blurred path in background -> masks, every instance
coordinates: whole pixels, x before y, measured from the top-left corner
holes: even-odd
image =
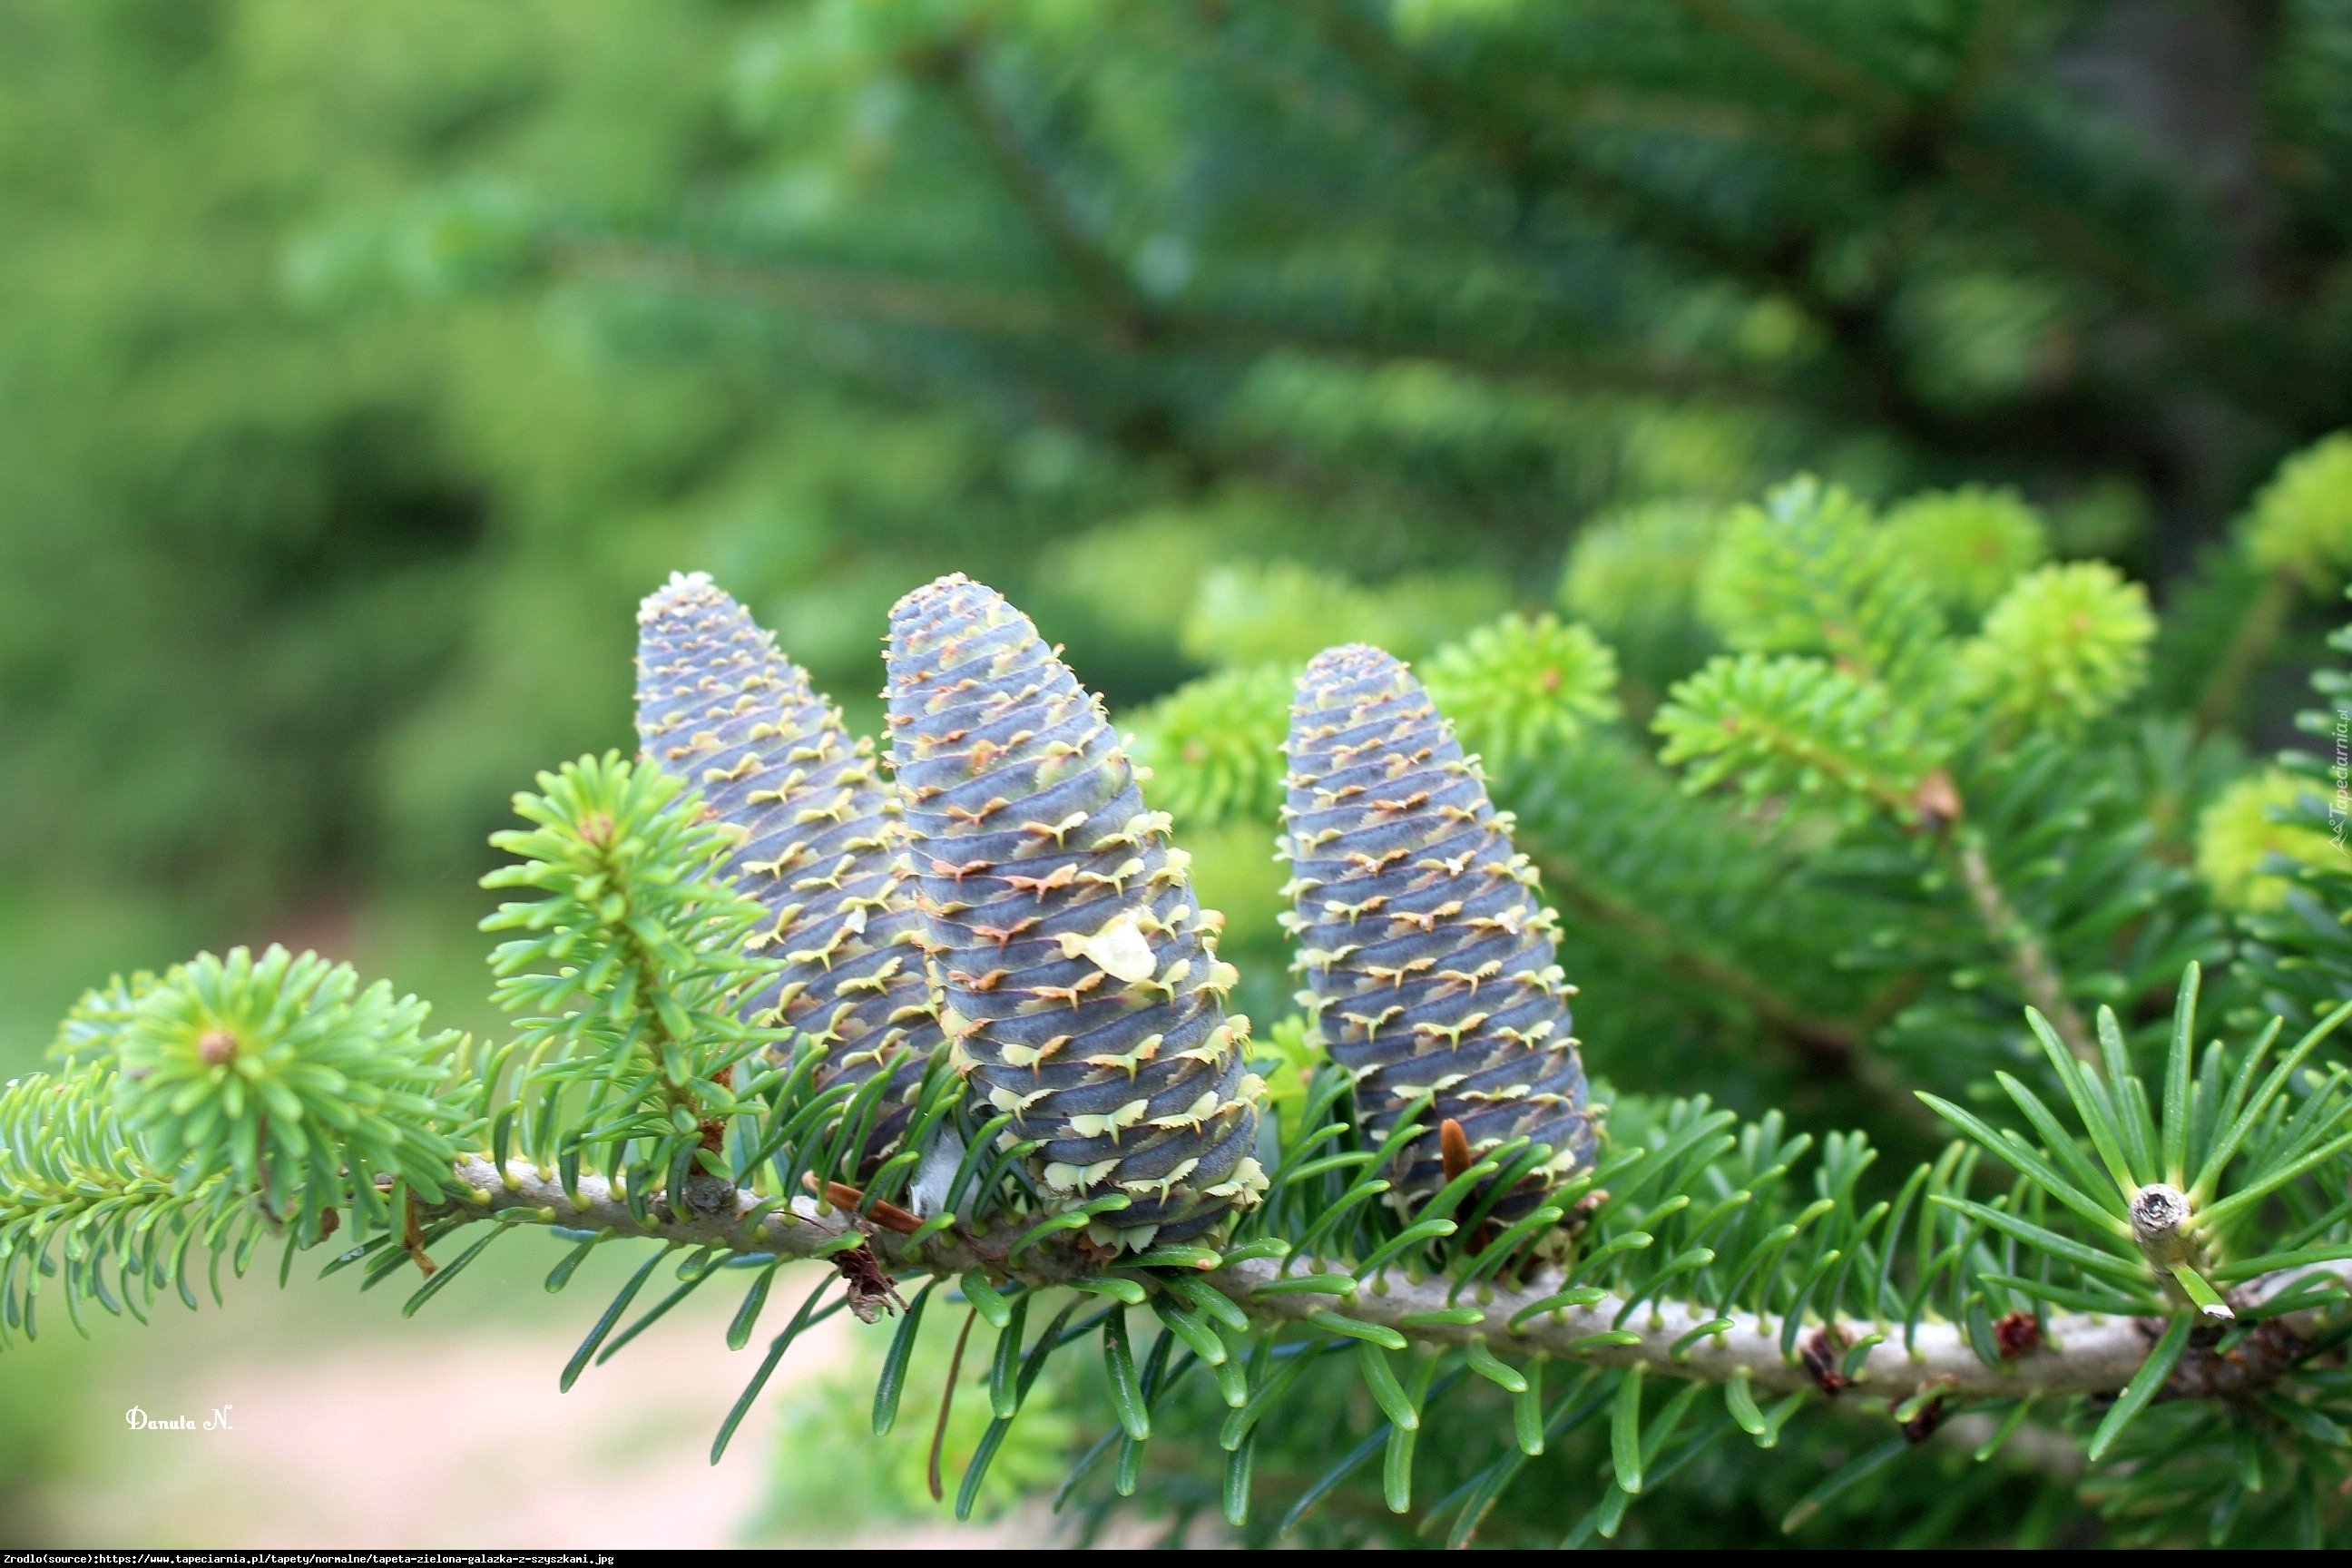
[[[382,1339],[290,1356],[265,1342],[247,1355],[189,1360],[137,1373],[140,1389],[121,1391],[157,1418],[230,1407],[230,1432],[123,1431],[100,1447],[97,1472],[56,1515],[74,1532],[66,1546],[234,1545],[253,1548],[721,1547],[743,1544],[760,1509],[774,1434],[754,1416],[719,1466],[707,1463],[709,1438],[752,1363],[728,1352],[716,1324],[688,1323],[642,1340],[561,1394],[556,1373],[578,1339],[575,1331],[500,1332],[471,1341]],[[761,1403],[823,1370],[845,1347],[838,1321],[814,1331],[779,1370]]]
[[[326,1338],[310,1321],[331,1283],[297,1288],[310,1308],[281,1319],[252,1281],[226,1310],[173,1317],[168,1331],[195,1342],[158,1356],[154,1340],[125,1336],[100,1341],[104,1366],[75,1426],[81,1460],[73,1481],[41,1500],[62,1548],[722,1548],[774,1542],[779,1527],[761,1514],[781,1441],[773,1414],[789,1389],[823,1375],[846,1355],[856,1325],[838,1318],[806,1332],[777,1372],[719,1466],[706,1459],[711,1435],[755,1365],[763,1339],[739,1354],[725,1348],[726,1303],[693,1302],[562,1394],[556,1382],[593,1308],[551,1321],[491,1321],[458,1334],[459,1318]],[[944,1507],[939,1522],[827,1533],[821,1521],[793,1520],[793,1542],[856,1539],[862,1547],[1040,1543],[1049,1531],[1043,1511],[986,1526],[955,1526]],[[158,1420],[228,1409],[229,1431],[129,1430],[122,1415],[134,1404]],[[493,1314],[554,1304],[507,1298]]]

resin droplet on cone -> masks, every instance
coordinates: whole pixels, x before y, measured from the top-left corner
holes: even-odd
[[[1168,845],[1166,815],[1146,809],[1135,768],[1094,698],[1001,595],[956,575],[910,594],[893,609],[888,655],[891,746],[943,995],[942,1018],[983,1114],[1012,1113],[1008,1140],[1045,1140],[1033,1163],[1045,1193],[1063,1210],[1116,1193],[1131,1201],[1091,1227],[1097,1241],[1136,1247],[1197,1237],[1255,1198],[1265,1181],[1255,1155],[1259,1084],[1244,1062],[1245,1019],[1226,1017],[1223,1002],[1234,974],[1214,956],[1218,916],[1197,906],[1187,884],[1184,852]]]
[[[819,1087],[892,1072],[863,1161],[868,1168],[890,1153],[906,1129],[929,1055],[941,1040],[926,976],[921,917],[913,905],[896,795],[881,776],[870,741],[851,738],[839,713],[738,603],[700,574],[677,576],[644,602],[639,616],[637,728],[646,758],[701,793],[707,810],[741,834],[726,868],[738,885],[771,912],[753,950],[783,962],[783,970],[744,1002],[745,1016],[760,1025],[788,1026],[824,1047]]]
[[[1534,895],[1535,871],[1509,841],[1510,817],[1494,810],[1481,777],[1418,682],[1392,655],[1351,645],[1318,654],[1299,681],[1290,730],[1283,846],[1291,863],[1294,910],[1284,921],[1300,946],[1297,965],[1320,1043],[1354,1080],[1359,1118],[1370,1136],[1382,1139],[1414,1099],[1433,1091],[1433,1106],[1394,1182],[1405,1199],[1430,1195],[1445,1181],[1436,1129],[1458,1121],[1474,1157],[1521,1134],[1550,1146],[1552,1158],[1496,1207],[1505,1218],[1530,1211],[1550,1187],[1592,1163],[1596,1148],[1586,1081],[1570,1029],[1569,992],[1554,959],[1551,914]]]

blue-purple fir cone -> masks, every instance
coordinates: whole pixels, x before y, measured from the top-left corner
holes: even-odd
[[[1214,953],[1220,916],[1199,908],[1188,886],[1186,853],[1168,843],[1169,817],[1145,806],[1140,774],[1092,694],[1002,595],[957,574],[911,593],[893,609],[887,658],[890,745],[942,995],[941,1019],[981,1114],[1012,1113],[1007,1141],[1044,1140],[1033,1170],[1053,1205],[1065,1211],[1116,1193],[1130,1201],[1089,1227],[1097,1245],[1136,1247],[1197,1237],[1258,1197],[1265,1180],[1255,1154],[1261,1083],[1246,1066],[1246,1019],[1224,1012],[1234,972]]]
[[[1444,1184],[1438,1130],[1447,1119],[1459,1123],[1474,1157],[1521,1134],[1551,1148],[1551,1157],[1496,1208],[1506,1219],[1532,1210],[1547,1192],[1595,1160],[1595,1120],[1570,1024],[1568,986],[1554,959],[1554,916],[1536,897],[1537,873],[1510,841],[1511,817],[1494,809],[1481,774],[1406,666],[1383,650],[1354,644],[1318,654],[1298,681],[1289,732],[1281,849],[1291,863],[1289,929],[1316,1039],[1353,1079],[1359,1123],[1378,1141],[1421,1094],[1434,1094],[1423,1133],[1408,1145],[1393,1191],[1406,1205]]]
[[[928,1059],[941,1039],[926,971],[924,920],[914,905],[899,804],[866,739],[851,737],[839,713],[736,601],[698,574],[675,576],[640,606],[635,720],[645,756],[701,794],[707,811],[740,835],[726,865],[731,879],[770,913],[752,939],[752,951],[783,966],[741,1004],[751,1023],[796,1031],[777,1051],[787,1055],[804,1037],[824,1048],[818,1087],[892,1074],[861,1162],[867,1170],[893,1152],[908,1122]]]

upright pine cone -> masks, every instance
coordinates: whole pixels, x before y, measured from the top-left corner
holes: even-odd
[[[788,1026],[825,1048],[817,1086],[864,1081],[886,1067],[893,1074],[864,1155],[868,1169],[890,1154],[906,1130],[929,1056],[941,1040],[926,976],[922,920],[911,899],[898,798],[880,776],[870,740],[850,738],[840,715],[733,599],[701,574],[676,575],[640,608],[636,728],[646,757],[701,793],[709,811],[740,832],[728,872],[774,916],[754,937],[753,950],[782,959],[783,969],[743,1002],[745,1017],[764,1026]]]
[[[1554,962],[1553,914],[1534,897],[1535,871],[1509,841],[1510,816],[1494,811],[1481,777],[1423,690],[1395,657],[1357,644],[1318,654],[1299,681],[1286,747],[1289,763],[1283,848],[1292,864],[1290,931],[1300,943],[1297,964],[1321,1044],[1354,1079],[1358,1115],[1368,1134],[1383,1139],[1411,1100],[1433,1089],[1434,1102],[1393,1191],[1405,1200],[1430,1195],[1445,1181],[1437,1131],[1448,1119],[1460,1124],[1474,1156],[1522,1133],[1552,1148],[1550,1160],[1497,1207],[1507,1217],[1532,1210],[1545,1192],[1595,1160],[1594,1127],[1560,971]]]
[[[987,1107],[1013,1115],[1008,1139],[1045,1141],[1034,1162],[1044,1187],[1066,1208],[1118,1192],[1132,1201],[1091,1227],[1098,1244],[1136,1246],[1195,1237],[1256,1197],[1265,1179],[1254,1153],[1260,1081],[1245,1068],[1246,1020],[1223,1012],[1234,973],[1213,952],[1220,915],[1200,910],[1187,887],[1185,853],[1167,845],[1168,816],[1145,809],[1137,770],[1089,694],[1023,616],[995,592],[954,574],[908,595],[891,612],[888,700],[893,763],[903,798],[954,1058]]]

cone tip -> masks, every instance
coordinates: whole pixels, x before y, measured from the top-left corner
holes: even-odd
[[[1349,643],[1328,647],[1314,656],[1307,667],[1304,680],[1321,681],[1338,678],[1359,678],[1377,674],[1410,675],[1410,668],[1405,661],[1385,649],[1366,643]]]
[[[901,596],[891,608],[890,618],[894,624],[910,616],[926,612],[938,603],[961,596],[968,590],[982,597],[1003,597],[993,590],[974,582],[961,572],[952,572],[938,577]]]
[[[688,573],[673,572],[666,584],[645,597],[639,605],[638,621],[642,626],[673,612],[701,605],[732,604],[731,597],[717,587],[709,574],[702,572]]]

